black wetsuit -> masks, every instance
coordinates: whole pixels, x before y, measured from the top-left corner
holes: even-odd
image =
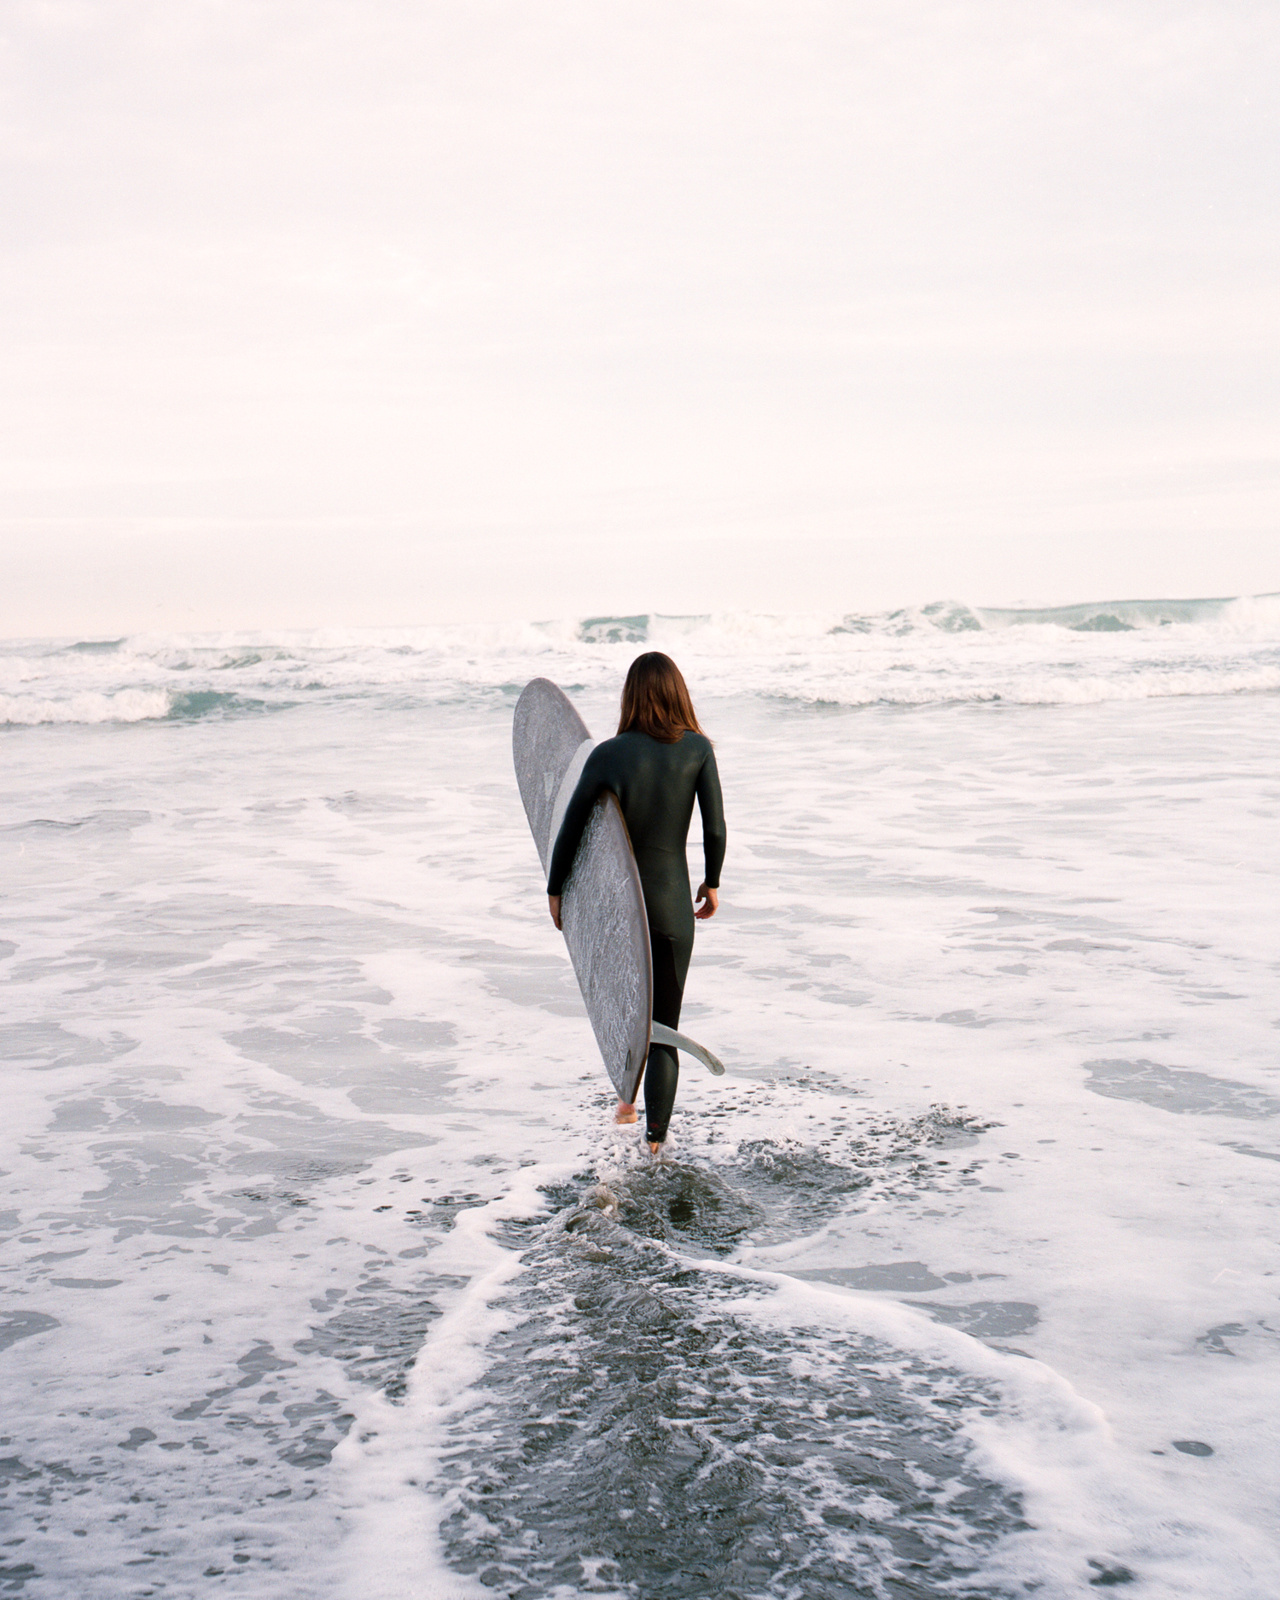
[[[646,905],[654,967],[654,1020],[678,1028],[684,986],[693,948],[694,917],[685,844],[696,795],[703,824],[706,886],[718,889],[726,842],[721,792],[713,748],[705,736],[687,730],[676,743],[663,743],[641,732],[627,732],[601,743],[590,753],[568,807],[551,857],[547,893],[561,894],[593,805],[603,791],[611,791],[618,798],[638,864]],[[678,1081],[678,1057],[668,1046],[652,1045],[644,1074],[647,1134],[651,1142],[665,1141]]]

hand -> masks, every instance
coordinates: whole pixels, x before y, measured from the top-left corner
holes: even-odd
[[[550,916],[557,930],[562,930],[561,907],[561,895],[548,895]]]
[[[696,896],[699,909],[695,910],[695,917],[701,920],[709,919],[715,915],[718,908],[718,890],[703,883],[699,885]]]

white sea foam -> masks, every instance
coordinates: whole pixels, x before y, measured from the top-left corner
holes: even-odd
[[[608,1543],[629,1448],[692,1518],[666,1531],[700,1555],[719,1528],[727,1561],[764,1526],[788,1532],[788,1582],[814,1595],[887,1562],[910,1585],[909,1539],[963,1592],[1074,1597],[1127,1570],[1155,1600],[1249,1600],[1280,1591],[1274,1438],[1257,1424],[1280,1404],[1280,1345],[1269,1235],[1280,1127],[1274,1048],[1274,699],[1221,684],[1267,665],[1276,643],[1201,620],[1089,633],[1039,619],[994,630],[888,618],[843,634],[808,619],[731,617],[299,638],[127,640],[98,651],[25,644],[3,657],[6,695],[165,694],[166,712],[115,727],[9,725],[1,773],[5,1115],[0,1207],[11,1288],[1,1325],[11,1566],[31,1596],[243,1593],[265,1599],[492,1592],[498,1578],[535,1595],[644,1593],[631,1540]],[[720,916],[701,928],[683,1024],[729,1062],[727,1078],[683,1074],[670,1165],[654,1171],[608,1123],[608,1091],[546,905],[509,765],[510,707],[523,676],[542,671],[571,687],[593,732],[607,731],[624,663],[644,642],[670,645],[698,685],[726,784],[731,844]],[[963,703],[954,684],[1000,671],[1014,686],[1053,676],[1056,704]],[[924,687],[926,703],[810,707],[830,685],[864,688],[875,676]],[[661,1457],[607,1410],[658,1406],[668,1376],[674,1408]],[[1183,692],[1123,698],[1157,674],[1190,674]]]
[[[27,643],[0,653],[0,706],[8,722],[95,721],[236,714],[303,699],[374,691],[430,702],[504,690],[538,674],[590,687],[611,682],[639,647],[663,648],[678,655],[696,689],[704,695],[751,693],[812,704],[921,706],[942,703],[1085,704],[1206,695],[1275,693],[1280,687],[1280,596],[1228,600],[1107,602],[1046,610],[998,611],[951,603],[867,616],[728,613],[697,617],[636,615],[503,625],[183,637],[174,635],[34,648]]]
[[[91,724],[113,722],[129,723],[164,717],[169,714],[172,704],[170,694],[162,689],[119,689],[106,692],[84,690],[54,697],[37,694],[0,694],[0,724],[31,726],[47,723],[74,723]]]

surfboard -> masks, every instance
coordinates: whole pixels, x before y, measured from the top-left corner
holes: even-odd
[[[685,1035],[652,1020],[652,962],[642,884],[617,797],[605,793],[593,808],[562,896],[563,935],[604,1065],[620,1099],[629,1104],[635,1099],[651,1041],[688,1051],[718,1075],[725,1070],[716,1057]],[[516,706],[513,725],[513,755],[518,787],[545,876],[569,800],[595,742],[568,696],[550,680],[539,678],[526,685]]]

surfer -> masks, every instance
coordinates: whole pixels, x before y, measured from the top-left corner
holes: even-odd
[[[720,784],[712,744],[699,727],[686,683],[676,664],[662,652],[647,652],[631,663],[623,688],[618,734],[591,751],[567,808],[553,851],[548,876],[549,911],[557,929],[561,928],[561,895],[593,806],[603,791],[616,795],[627,826],[643,886],[653,961],[653,1020],[678,1028],[684,986],[693,949],[694,922],[715,915],[726,840]],[[678,1082],[678,1055],[669,1046],[652,1044],[644,1073],[646,1140],[655,1155],[666,1139]],[[702,818],[705,871],[694,902],[690,894],[686,844],[695,796]],[[635,1122],[635,1108],[620,1101],[616,1121]]]

